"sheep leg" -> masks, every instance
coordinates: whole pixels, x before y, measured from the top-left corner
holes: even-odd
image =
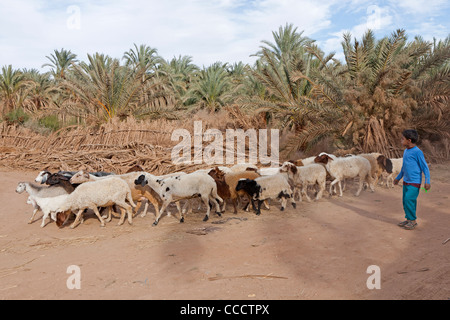
[[[287,198],[283,196],[282,196],[280,201],[281,205],[281,209],[279,210],[284,211],[287,203]]]
[[[182,210],[181,211],[180,202],[178,202],[176,203],[178,211],[180,215],[183,213],[190,214],[192,211],[192,203],[193,199],[187,199],[185,203]],[[188,208],[187,212],[186,209],[186,208]]]
[[[145,217],[147,213],[149,205],[149,203],[150,202],[146,201],[144,207],[144,208],[140,216],[143,217]],[[136,208],[136,212],[138,212],[138,208]],[[155,207],[156,212],[158,211]]]
[[[302,202],[302,190],[297,186],[295,186],[294,189],[294,198],[297,193],[298,196],[299,202]]]
[[[301,195],[302,193],[306,198],[308,202],[311,202],[311,199],[307,193],[307,188],[306,184],[303,184],[301,191]]]
[[[168,199],[164,200],[164,201],[156,218],[153,224],[153,226],[156,226],[159,222],[160,217],[161,217],[163,212],[165,211],[167,207],[170,203],[171,201],[171,197]]]
[[[34,220],[34,218],[36,214],[40,209],[41,208],[35,208],[33,211],[33,213],[28,223],[29,224],[31,224]]]
[[[141,198],[134,200],[136,201],[136,205],[135,212],[137,214],[141,208],[143,203],[144,202],[142,201],[147,199],[143,197],[139,197]],[[145,218],[148,207],[148,202],[145,202],[143,211],[140,216]]]
[[[49,215],[49,212],[44,212],[41,225],[40,226],[41,228],[45,227],[46,223],[46,220]]]
[[[359,179],[359,184],[358,189],[355,195],[355,196],[359,196],[363,188],[364,184],[364,183],[367,179],[368,182],[367,182],[371,188],[372,192],[374,191],[371,182],[372,182],[370,173],[365,176],[360,176]]]
[[[211,197],[203,195],[201,197],[207,208],[206,216],[204,217],[203,221],[207,221],[209,219],[210,211],[209,198]]]
[[[111,206],[107,207],[108,212],[107,217],[105,221],[109,223],[112,219],[112,214],[113,208],[114,207]]]
[[[335,180],[331,182],[330,187],[330,196],[332,195],[332,191],[333,187],[337,182],[339,187],[340,193],[340,197],[342,197],[343,196],[341,183],[339,179],[336,178]]]
[[[234,210],[234,212],[232,213],[237,214],[237,204],[238,206],[237,201],[238,203],[237,198],[233,198],[232,201],[233,206]]]
[[[105,227],[105,222],[103,218],[101,216],[97,207],[98,206],[93,206],[93,208],[92,208],[94,212],[100,221],[101,225],[101,227]]]
[[[146,215],[148,207],[148,202],[149,202],[154,206],[155,212],[155,213],[159,212],[159,203],[157,199],[152,195],[151,194],[147,194],[143,196],[149,201],[147,201],[145,206],[144,211],[141,215],[141,217],[144,217]]]
[[[394,186],[393,182],[394,178],[392,174],[388,176],[387,181],[387,186],[391,188],[394,188]]]
[[[261,209],[260,211],[261,207],[261,204],[265,201],[261,200],[257,200],[258,202],[258,206],[256,214],[257,215],[259,216],[261,213]]]
[[[120,217],[119,221],[117,225],[121,225],[123,224],[125,219],[125,214],[128,212],[124,209],[126,208],[117,202],[116,205],[117,203],[120,207]]]
[[[316,196],[315,200],[317,200],[321,199],[324,191],[326,187],[325,186],[325,182],[321,183],[319,185],[319,190]]]
[[[119,221],[118,225],[122,225],[124,223],[125,213],[127,214],[128,222],[131,226],[132,222],[132,213],[131,206],[126,203],[127,202],[118,201],[115,203],[121,207],[121,217]]]
[[[220,216],[222,215],[221,212],[220,206],[217,199],[212,195],[210,195],[209,198],[211,202],[215,204],[216,208],[216,214]],[[225,202],[227,201],[223,200],[224,204],[225,204]]]
[[[84,212],[84,209],[80,209],[76,215],[76,217],[75,221],[71,224],[70,228],[72,229],[74,228],[78,225],[83,212]]]
[[[222,209],[221,208],[220,212],[225,212],[226,206],[226,202],[224,199]]]
[[[178,209],[178,212],[180,216],[180,223],[183,223],[184,221],[184,214],[188,214],[190,213],[192,209],[192,205],[191,205],[189,200],[188,199],[184,206],[182,211],[181,208],[180,201],[178,201],[177,200],[176,205]],[[189,208],[188,212],[185,211],[185,208],[188,204]]]
[[[251,202],[253,209],[254,210],[256,210],[255,206],[251,197],[249,196],[251,195],[246,194],[247,198],[248,198],[248,202],[247,203],[243,208],[244,211],[248,212],[249,209],[248,208]]]
[[[301,191],[299,187],[300,186],[296,186],[294,187],[294,191],[293,195],[295,199],[295,195],[297,194],[298,196],[299,202],[302,202],[302,198]]]
[[[364,182],[361,180],[360,180],[357,192],[356,191],[355,196],[359,196],[359,195],[363,188]]]
[[[375,178],[369,174],[366,180],[367,180],[367,182],[372,193],[373,192],[375,191],[375,188],[374,190],[376,183],[377,179],[376,175]]]
[[[292,194],[291,201],[291,205],[294,207],[292,208],[296,208],[296,203],[294,198]]]

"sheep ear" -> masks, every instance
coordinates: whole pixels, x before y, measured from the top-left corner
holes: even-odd
[[[386,158],[386,170],[388,173],[392,173],[393,171],[393,166],[392,161],[388,158]]]
[[[290,168],[291,172],[295,175],[298,171],[297,167],[294,165],[290,166]]]

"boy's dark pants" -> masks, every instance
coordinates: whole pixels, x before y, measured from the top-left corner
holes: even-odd
[[[414,186],[410,185],[403,185],[403,206],[405,213],[405,218],[408,220],[413,220],[413,221],[417,219],[416,214],[417,202],[417,198],[419,194],[420,189]]]

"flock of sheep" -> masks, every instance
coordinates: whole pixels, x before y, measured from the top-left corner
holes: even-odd
[[[29,196],[27,201],[34,209],[29,223],[33,222],[37,212],[43,211],[41,227],[45,226],[49,216],[60,227],[67,223],[71,214],[75,213],[75,219],[70,227],[74,229],[82,220],[85,210],[90,209],[94,211],[102,226],[111,221],[113,214],[120,210],[119,226],[125,222],[125,216],[132,225],[133,211],[138,212],[142,203],[146,203],[141,216],[146,216],[149,202],[154,206],[156,218],[153,224],[155,227],[170,203],[175,202],[180,216],[180,222],[184,222],[184,215],[192,211],[192,199],[199,197],[206,207],[205,222],[209,219],[211,208],[220,216],[225,210],[226,201],[231,200],[236,215],[239,201],[244,197],[248,199],[245,210],[251,205],[258,216],[261,212],[262,203],[269,209],[268,199],[276,199],[281,201],[281,210],[284,210],[288,201],[296,208],[295,195],[301,202],[303,195],[309,202],[308,188],[316,188],[315,200],[320,199],[325,191],[327,181],[330,181],[329,190],[330,197],[339,186],[339,196],[343,195],[346,179],[358,178],[359,184],[356,194],[358,197],[365,184],[373,191],[380,177],[385,177],[387,187],[393,186],[392,181],[401,168],[403,159],[389,159],[383,155],[374,153],[337,157],[330,154],[322,153],[317,156],[286,162],[278,168],[262,168],[249,164],[239,164],[229,167],[216,167],[209,169],[203,169],[190,173],[179,172],[158,176],[146,172],[139,166],[133,167],[124,174],[117,174],[101,172],[89,173],[84,171],[74,172],[61,171],[53,174],[45,170],[39,173],[35,180],[38,184],[30,182],[19,182],[15,192],[22,193],[26,191]],[[182,209],[179,200],[186,200]],[[102,214],[99,210],[107,210],[107,214]]]

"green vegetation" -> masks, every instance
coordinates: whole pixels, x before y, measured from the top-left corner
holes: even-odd
[[[450,117],[450,37],[440,41],[425,41],[419,36],[409,41],[404,30],[397,30],[385,38],[377,39],[369,29],[361,39],[354,39],[351,34],[343,34],[342,45],[345,61],[336,60],[334,53],[325,53],[316,44],[314,40],[306,37],[292,25],[286,24],[273,33],[273,42],[264,40],[256,54],[257,62],[252,66],[238,62],[233,64],[220,62],[201,68],[193,64],[191,57],[185,56],[166,60],[159,56],[156,49],[145,45],[135,45],[119,59],[100,53],[89,54],[86,62],[80,62],[75,54],[65,49],[57,50],[45,58],[49,61],[42,66],[49,68],[49,72],[15,69],[10,65],[2,67],[0,77],[0,109],[3,120],[13,124],[23,124],[29,119],[36,119],[39,125],[54,131],[66,125],[76,123],[82,124],[99,123],[115,118],[124,119],[130,116],[140,119],[183,119],[201,110],[213,114],[230,106],[250,115],[262,115],[269,126],[279,128],[290,134],[285,147],[288,154],[311,149],[318,143],[327,139],[344,148],[367,152],[376,151],[390,154],[398,145],[398,134],[406,127],[416,128],[423,136],[438,142],[450,138]]]

